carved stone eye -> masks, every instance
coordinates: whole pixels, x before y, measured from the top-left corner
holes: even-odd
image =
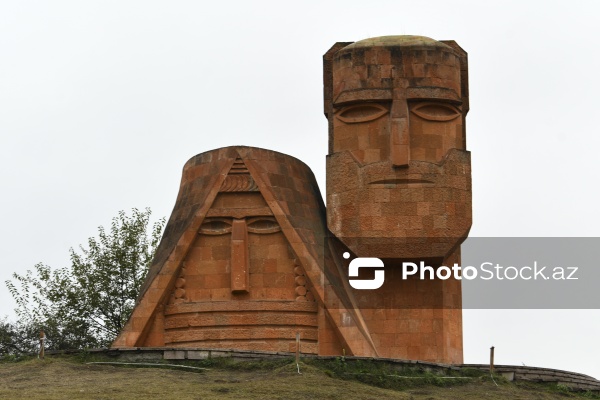
[[[279,225],[274,218],[264,217],[259,217],[255,218],[247,220],[247,226],[248,232],[253,233],[263,234],[279,232],[281,229]]]
[[[449,121],[454,119],[461,115],[461,112],[455,107],[449,104],[433,103],[420,103],[412,107],[411,111],[418,116],[426,120],[433,121]]]
[[[230,233],[232,229],[232,226],[230,222],[224,219],[206,219],[201,226],[199,231],[201,234],[212,235],[220,235]]]
[[[384,115],[388,112],[388,108],[378,104],[363,103],[365,104],[361,104],[351,105],[343,108],[336,114],[336,118],[346,123],[358,123],[372,121]]]

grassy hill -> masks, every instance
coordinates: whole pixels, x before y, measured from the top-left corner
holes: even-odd
[[[428,399],[550,399],[585,398],[600,399],[600,396],[589,393],[574,393],[559,385],[546,385],[524,382],[510,383],[497,376],[494,382],[488,375],[472,370],[444,377],[420,370],[389,370],[369,362],[357,363],[347,363],[340,359],[329,361],[308,360],[300,365],[300,375],[293,360],[254,362],[235,362],[229,359],[216,359],[188,364],[208,369],[193,372],[163,368],[146,368],[91,364],[87,362],[108,360],[78,356],[0,362],[0,399],[179,399],[344,399]]]

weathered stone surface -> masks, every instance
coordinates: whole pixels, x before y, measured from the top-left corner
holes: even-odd
[[[436,257],[441,261],[450,255],[453,249],[465,239],[471,225],[471,189],[470,154],[466,151],[465,120],[468,109],[468,87],[466,77],[466,53],[454,42],[441,42],[418,36],[389,36],[360,41],[341,48],[335,46],[325,56],[326,69],[325,82],[325,109],[329,122],[330,145],[327,160],[327,215],[329,228],[356,256],[401,259]]]
[[[187,358],[193,360],[204,359],[208,359],[210,356],[210,352],[205,350],[188,350],[187,353]]]
[[[186,358],[186,352],[182,350],[166,350],[165,349],[163,358],[167,360],[182,360]]]
[[[419,36],[389,36],[364,40],[351,44],[336,44],[325,56],[325,112],[329,122],[329,153],[327,157],[327,227],[341,243],[338,252],[346,249],[355,256],[384,258],[386,276],[384,285],[376,291],[350,291],[370,335],[380,356],[454,363],[462,363],[461,281],[402,279],[399,269],[403,261],[425,260],[434,268],[460,262],[460,246],[471,226],[471,187],[470,154],[466,149],[465,120],[468,108],[467,55],[454,41],[442,42]]]
[[[329,122],[329,153],[327,157],[327,211],[310,168],[295,158],[269,150],[239,146],[218,149],[199,154],[186,162],[176,203],[132,316],[112,347],[158,347],[203,349],[165,352],[165,357],[202,358],[208,356],[204,349],[229,349],[278,352],[295,351],[295,336],[299,332],[303,353],[397,358],[452,363],[462,363],[461,281],[436,281],[402,280],[397,271],[402,260],[425,259],[434,267],[460,261],[460,245],[471,227],[471,190],[470,155],[466,148],[464,121],[468,110],[467,55],[456,43],[414,36],[398,36],[335,44],[324,56],[325,112]],[[386,282],[376,291],[356,291],[348,285],[348,260],[341,257],[346,251],[357,257],[376,257],[386,260]]]

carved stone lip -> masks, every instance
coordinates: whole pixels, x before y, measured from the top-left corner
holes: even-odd
[[[388,160],[383,162],[375,163],[366,165],[360,168],[360,175],[362,175],[362,181],[367,183],[371,187],[378,187],[382,188],[387,187],[409,187],[413,186],[422,187],[430,187],[440,183],[440,179],[444,176],[444,171],[442,166],[427,162],[420,162],[411,161],[409,168],[393,168]]]
[[[376,185],[380,184],[385,185],[402,185],[425,184],[434,184],[432,180],[419,179],[392,178],[394,179],[381,179],[369,182],[370,185]]]

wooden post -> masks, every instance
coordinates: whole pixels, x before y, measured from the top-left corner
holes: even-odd
[[[43,330],[40,330],[39,340],[40,342],[40,350],[39,357],[40,359],[44,359],[44,348],[45,334]]]
[[[493,345],[490,349],[490,373],[493,373],[494,369],[494,347]]]
[[[300,345],[300,333],[296,333],[296,364],[299,364]]]

